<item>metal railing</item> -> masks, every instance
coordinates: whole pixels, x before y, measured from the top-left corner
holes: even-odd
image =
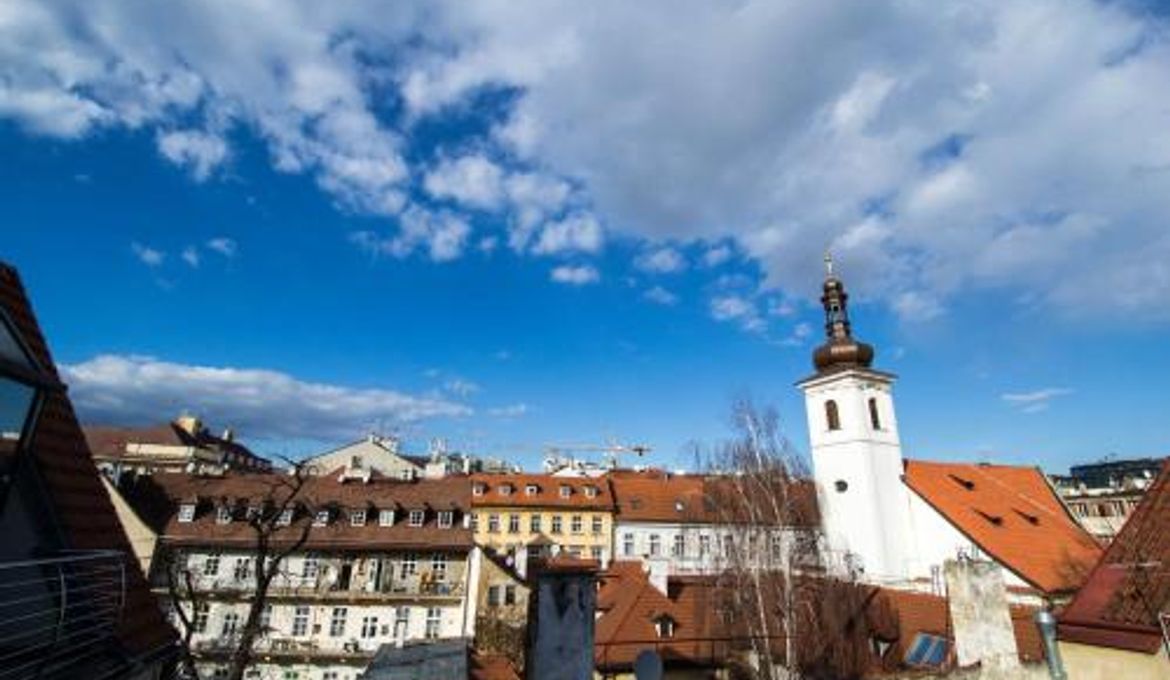
[[[125,606],[126,576],[124,555],[116,551],[79,551],[64,553],[54,557],[0,563],[0,680],[53,677],[67,675],[66,671],[109,651]]]

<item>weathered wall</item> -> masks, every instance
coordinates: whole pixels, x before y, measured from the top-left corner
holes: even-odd
[[[978,663],[988,669],[994,668],[1009,671],[1019,667],[1018,651],[1001,568],[993,562],[948,560],[943,566],[947,585],[957,664],[962,668]]]
[[[1098,680],[1161,679],[1170,678],[1170,662],[1164,650],[1156,654],[1150,654],[1065,642],[1061,641],[1059,647],[1070,680]]]

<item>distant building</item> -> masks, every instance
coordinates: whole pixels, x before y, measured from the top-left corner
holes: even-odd
[[[467,455],[449,453],[440,445],[433,446],[431,452],[426,456],[407,455],[401,451],[401,442],[397,437],[371,434],[365,438],[302,460],[303,467],[312,474],[325,475],[344,468],[356,471],[368,470],[388,478],[408,481],[421,478],[436,479],[452,474],[466,474],[470,472],[473,462]]]
[[[805,398],[811,454],[831,566],[839,572],[851,572],[872,583],[908,588],[941,588],[941,571],[944,561],[957,558],[992,559],[1004,569],[1009,593],[1034,600],[1068,598],[1101,553],[1097,543],[1072,517],[1040,470],[1035,468],[911,460],[903,459],[893,392],[896,376],[873,368],[874,348],[854,338],[847,311],[848,293],[830,267],[822,288],[827,340],[813,352],[814,374],[797,383]]]
[[[175,632],[166,622],[134,559],[88,450],[72,406],[15,269],[0,262],[0,537],[0,678],[109,678],[149,680],[166,676],[175,656]]]
[[[1141,459],[1104,461],[1092,464],[1073,466],[1068,476],[1052,475],[1052,481],[1066,504],[1082,526],[1102,543],[1108,543],[1116,536],[1158,474],[1163,459]]]
[[[233,431],[228,429],[218,436],[211,433],[199,417],[183,415],[171,422],[156,426],[139,428],[94,425],[84,426],[84,432],[95,462],[108,475],[115,479],[125,472],[187,472],[195,474],[220,474],[228,471],[241,472],[268,472],[273,468],[269,460],[255,454],[235,439]]]

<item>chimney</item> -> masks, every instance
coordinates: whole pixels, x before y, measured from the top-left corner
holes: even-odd
[[[957,665],[963,667],[979,663],[983,668],[1005,673],[1014,672],[1019,665],[1017,644],[1007,598],[1002,569],[993,562],[966,560],[947,560],[944,565],[952,627],[954,634]]]
[[[175,420],[174,424],[192,436],[196,436],[202,431],[202,423],[198,417],[184,413]]]
[[[645,560],[648,582],[665,596],[668,591],[668,584],[669,562],[667,558],[660,556],[648,557]]]
[[[234,438],[234,434],[233,429],[229,427],[224,429],[221,439],[226,442],[231,443]]]

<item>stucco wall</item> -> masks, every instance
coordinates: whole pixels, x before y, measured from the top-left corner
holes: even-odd
[[[1170,678],[1170,663],[1164,650],[1151,654],[1064,642],[1058,644],[1070,680],[1150,680]]]

